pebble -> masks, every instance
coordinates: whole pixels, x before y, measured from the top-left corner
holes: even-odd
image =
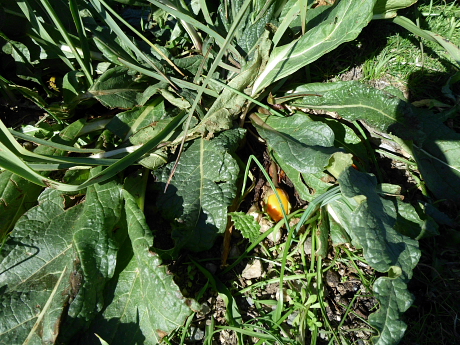
[[[287,289],[283,289],[283,302],[289,302],[291,301],[291,297],[288,294],[286,290]],[[280,290],[278,290],[275,297],[277,301],[280,299]]]
[[[251,297],[247,297],[246,300],[249,305],[252,306],[254,305],[254,302],[252,298]]]
[[[206,268],[210,273],[215,274],[217,270],[217,265],[216,265],[212,263],[206,263],[205,268],[206,266]]]
[[[234,246],[232,246],[229,253],[229,257],[232,258],[236,258],[240,256],[241,255],[241,251],[239,249],[235,244]]]
[[[340,281],[340,275],[336,272],[330,269],[326,272],[326,283],[331,287],[337,287],[337,286]]]
[[[294,322],[294,321],[299,314],[299,312],[297,311],[292,312],[288,317],[287,322],[288,325],[293,326]]]
[[[247,264],[245,268],[242,273],[242,277],[246,279],[251,279],[258,278],[262,276],[263,270],[262,264],[260,260],[257,259]]]
[[[189,339],[191,342],[195,342],[202,341],[205,335],[205,333],[202,329],[195,327],[192,326],[190,329],[191,335]]]
[[[304,251],[306,255],[311,255],[312,249],[312,240],[311,236],[309,236],[304,243]]]

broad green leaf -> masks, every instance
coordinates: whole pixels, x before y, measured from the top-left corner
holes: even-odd
[[[159,149],[146,155],[141,159],[139,160],[139,164],[140,164],[150,170],[154,170],[168,163],[168,154],[166,150],[163,149]]]
[[[172,120],[172,118],[166,118],[164,119],[159,119],[148,126],[140,129],[129,138],[129,142],[133,145],[142,145],[144,144],[153,138],[167,126]],[[175,132],[171,131],[170,135],[165,138],[167,141]]]
[[[284,134],[291,136],[293,140],[295,140],[303,144],[310,146],[319,145],[317,146],[329,147],[333,146],[335,137],[333,132],[329,126],[321,122],[314,122],[309,116],[302,113],[296,113],[291,116],[285,117],[269,116],[261,114],[257,114],[267,125]]]
[[[107,126],[110,130],[116,132],[119,137],[127,139],[131,145],[143,145],[149,141],[165,129],[172,120],[165,111],[163,100],[159,97],[149,105],[145,107],[136,108],[117,115]],[[153,170],[167,163],[168,155],[168,151],[164,147],[150,152],[141,158],[138,163],[151,170]],[[166,142],[175,132],[171,131],[165,139]]]
[[[362,245],[364,250],[364,255],[368,263],[374,268],[380,272],[386,272],[393,266],[397,265],[401,267],[406,277],[410,278],[412,274],[412,270],[418,260],[420,254],[417,241],[411,239],[398,233],[394,228],[397,216],[396,210],[394,205],[391,201],[380,197],[377,192],[377,187],[376,178],[372,175],[359,172],[352,168],[348,168],[339,178],[342,193],[348,198],[359,197],[359,206],[354,210],[351,222],[353,228],[348,230],[353,240]]]
[[[357,157],[363,162],[367,162],[368,158],[367,150],[361,139],[348,124],[337,120],[318,116],[308,115],[311,118],[316,121],[320,121],[325,123],[333,130],[334,134],[334,146],[336,147],[343,148],[349,153],[353,154],[353,156]]]
[[[65,209],[65,200],[61,192],[55,190],[47,189],[40,196],[38,200],[39,204],[28,211],[17,222],[12,235],[8,241],[12,249],[0,264],[0,288],[2,289],[0,315],[0,344],[23,344],[28,337],[32,344],[54,343],[57,335],[56,330],[59,325],[62,312],[68,299],[78,293],[79,284],[77,280],[73,279],[74,284],[71,288],[70,279],[80,274],[76,265],[78,258],[74,251],[73,244],[73,233],[84,208],[83,204]]]
[[[417,2],[417,0],[377,0],[374,7],[373,12],[373,19],[383,19],[392,18],[397,16],[397,10],[405,8],[410,6]]]
[[[427,137],[423,142],[422,146],[413,145],[413,154],[419,169],[427,186],[437,198],[442,199],[447,198],[456,201],[460,201],[460,135],[449,128],[436,118],[436,115],[427,116],[423,117],[423,123]]]
[[[446,225],[452,228],[456,228],[458,225],[455,221],[435,207],[433,204],[427,203],[424,206],[424,210],[428,216],[435,220],[437,224],[444,225]]]
[[[182,97],[177,97],[171,92],[165,89],[159,89],[158,92],[172,105],[180,109],[186,109],[190,108],[191,104],[187,100]]]
[[[373,268],[380,272],[388,272],[389,276],[379,278],[374,285],[374,291],[381,304],[378,312],[369,318],[371,325],[375,326],[380,332],[380,336],[376,340],[376,344],[396,344],[403,336],[406,326],[400,319],[400,315],[411,305],[413,299],[407,289],[407,284],[420,257],[418,242],[397,232],[395,228],[397,223],[397,211],[393,202],[379,196],[375,176],[359,172],[352,168],[348,168],[339,178],[340,186],[342,193],[346,199],[346,203],[333,202],[328,205],[328,210],[333,210],[331,214],[346,230],[355,243],[362,246],[365,259]]]
[[[355,82],[339,82],[322,84],[307,84],[297,88],[294,94],[281,98],[285,100],[291,96],[290,104],[299,107],[321,109],[338,112],[340,116],[349,121],[361,120],[379,131],[395,135],[405,140],[414,140],[414,145],[407,141],[422,174],[425,182],[437,198],[449,198],[453,200],[460,200],[460,147],[459,143],[460,136],[446,126],[430,111],[416,108],[409,103],[383,91]]]
[[[145,217],[132,196],[125,191],[126,208],[128,228],[128,233],[133,247],[134,257],[137,262],[139,278],[141,298],[144,300],[144,306],[148,324],[158,335],[158,339],[164,336],[164,332],[168,333],[185,322],[186,317],[192,312],[186,302],[179,289],[173,281],[173,276],[167,273],[166,267],[162,266],[159,257],[150,251],[152,244],[153,237],[150,230],[145,221]]]
[[[415,208],[410,204],[404,202],[398,198],[396,199],[397,215],[397,221],[395,225],[395,229],[402,234],[418,240],[424,237],[428,237],[432,236],[439,235],[437,223],[430,217],[426,215],[422,220]]]
[[[329,223],[330,229],[329,229],[331,241],[333,246],[337,246],[343,244],[352,242],[351,241],[351,240],[344,228],[334,220],[334,219],[329,213]],[[329,211],[329,207],[327,207],[328,213]]]
[[[375,296],[380,301],[380,306],[379,310],[369,316],[368,322],[380,331],[380,336],[372,338],[375,345],[398,344],[403,336],[407,326],[401,318],[401,313],[405,312],[412,304],[415,299],[407,289],[407,284],[404,278],[400,277],[393,278],[387,277],[380,277],[374,282],[373,289]]]
[[[322,171],[329,164],[329,160],[332,154],[337,151],[332,145],[334,141],[334,134],[328,126],[320,122],[311,121],[308,117],[302,114],[296,114],[291,117],[286,118],[282,118],[271,116],[266,117],[260,114],[252,114],[251,119],[261,137],[265,139],[271,150],[273,150],[280,159],[293,168],[302,173],[316,173]]]
[[[172,60],[176,66],[186,73],[191,76],[195,76],[198,71],[202,68],[203,68],[203,63],[205,63],[204,57],[201,55],[195,55],[191,56],[187,56],[179,59],[174,59]]]
[[[167,191],[160,194],[157,200],[157,205],[162,215],[171,222],[173,227],[172,236],[175,241],[177,250],[184,247],[193,251],[202,251],[210,248],[213,244],[216,237],[224,232],[227,224],[227,207],[231,205],[236,195],[236,182],[239,172],[239,166],[231,154],[235,149],[245,133],[241,129],[225,131],[212,140],[208,140],[201,138],[194,141],[183,153]],[[174,164],[172,163],[166,166],[158,177],[160,183],[158,188],[163,190]]]
[[[372,11],[376,0],[341,0],[329,9],[324,12],[324,19],[320,24],[312,28],[303,36],[289,44],[275,48],[271,54],[270,58],[265,68],[254,83],[252,90],[252,95],[255,95],[265,87],[284,77],[288,76],[314,61],[325,54],[331,51],[343,43],[355,39],[364,27],[368,24],[372,17]]]
[[[286,174],[294,185],[297,192],[302,199],[310,202],[316,198],[324,193],[334,185],[327,182],[329,175],[321,171],[316,173],[302,173],[295,168],[294,168],[287,162],[280,158],[278,154],[275,151],[274,156],[275,160],[280,167]]]
[[[251,7],[247,14],[246,18],[243,23],[239,26],[239,29],[236,35],[238,46],[245,52],[246,56],[251,54],[257,48],[256,44],[261,36],[262,37],[266,28],[267,24],[273,21],[273,15],[276,10],[275,1],[267,8],[261,7],[266,5],[269,2],[263,1],[261,2],[253,2]],[[239,8],[243,2],[235,1],[235,10],[239,10]]]
[[[85,84],[85,80],[83,80],[84,74],[78,71],[70,71],[64,76],[63,81],[63,91],[64,102],[68,105],[73,103],[77,103],[79,95],[83,94],[87,89],[87,85]]]
[[[306,84],[295,89],[289,105],[305,108],[321,109],[329,111],[336,111],[342,117],[349,121],[362,120],[372,127],[384,132],[394,134],[404,139],[423,139],[422,126],[420,118],[417,114],[420,110],[388,93],[365,85],[354,81],[349,82],[323,83],[316,83]]]
[[[45,122],[40,122],[42,123],[35,125],[37,126],[29,125],[23,125],[19,128],[16,130],[21,133],[38,138],[45,139],[49,139],[54,134],[53,132],[62,130],[62,125],[56,124],[52,124],[52,125]]]
[[[113,179],[102,184],[95,184],[87,188],[87,191],[82,214],[75,223],[75,229],[73,233],[73,246],[79,260],[79,266],[83,280],[80,288],[68,311],[69,317],[61,327],[65,337],[75,333],[80,328],[86,326],[105,305],[103,292],[106,282],[113,276],[116,264],[117,253],[119,244],[114,237],[114,230],[120,218],[122,206],[121,186]],[[95,168],[93,174],[97,173],[102,168]]]
[[[240,231],[243,237],[249,239],[251,243],[255,243],[257,239],[260,235],[260,226],[257,222],[252,215],[249,215],[242,212],[232,212],[228,214],[230,215],[236,229]]]
[[[148,100],[144,97],[143,93],[147,85],[139,82],[140,75],[133,75],[132,71],[124,67],[115,67],[108,70],[98,78],[96,82],[89,89],[86,95],[94,97],[98,100],[105,106],[111,108],[119,108],[128,109],[143,104]]]
[[[50,145],[39,145],[33,152],[37,154],[44,155],[60,156],[65,154],[65,150],[50,146],[54,143],[69,146],[74,146],[75,143],[80,132],[86,123],[86,119],[80,119],[73,122],[60,131],[58,135],[53,136],[48,142],[50,142]]]
[[[17,219],[24,214],[24,212],[36,205],[38,196],[43,188],[8,171],[2,171],[0,174],[0,213],[1,217],[0,228],[0,241],[12,229]]]
[[[128,191],[123,191],[125,202],[126,219],[120,224],[120,231],[127,231],[129,236],[120,249],[119,256],[119,264],[116,275],[108,284],[106,295],[110,300],[110,305],[98,316],[89,330],[79,341],[86,344],[99,344],[95,333],[111,345],[119,345],[143,344],[150,345],[159,344],[162,338],[176,328],[182,325],[191,312],[189,305],[195,303],[183,297],[172,276],[167,271],[167,267],[162,264],[158,255],[150,250],[153,243],[153,236],[146,222],[144,214],[139,208],[133,196]]]
[[[108,129],[122,139],[125,140],[133,134],[140,130],[140,129],[148,126],[158,121],[166,116],[164,104],[160,96],[145,106],[139,107],[120,113],[113,117],[106,127]]]
[[[327,168],[327,170],[330,174],[336,178],[338,178],[343,171],[344,171],[353,164],[353,158],[351,154],[341,152],[337,152],[332,155],[331,161],[330,159],[330,164]]]

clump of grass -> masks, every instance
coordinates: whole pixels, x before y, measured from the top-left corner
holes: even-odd
[[[409,99],[413,101],[425,98],[442,99],[441,89],[448,79],[452,75],[458,70],[452,59],[440,45],[417,37],[406,30],[395,26],[395,31],[390,34],[385,30],[375,35],[375,40],[381,40],[387,42],[382,50],[376,49],[375,55],[365,61],[363,65],[363,80],[384,80],[394,85],[401,85],[401,89],[408,90]],[[400,12],[404,15],[417,22],[422,29],[434,32],[448,39],[456,45],[460,45],[460,21],[459,17],[460,9],[456,1],[449,3],[431,0],[419,2],[417,8],[411,8]]]

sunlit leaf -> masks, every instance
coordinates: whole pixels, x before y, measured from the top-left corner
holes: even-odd
[[[275,48],[271,54],[268,62],[265,68],[254,83],[252,90],[252,95],[256,94],[265,87],[284,77],[288,76],[314,61],[328,52],[334,49],[343,43],[355,39],[372,18],[372,10],[376,0],[343,0],[338,2],[328,10],[322,13],[324,16],[320,24],[312,28],[304,35],[291,43]]]
[[[236,195],[236,181],[239,171],[238,165],[231,153],[235,150],[244,134],[244,130],[230,130],[224,132],[212,140],[198,139],[184,151],[166,193],[161,193],[158,198],[157,205],[163,216],[172,222],[173,229],[172,236],[176,243],[176,248],[185,248],[195,251],[202,251],[210,248],[217,236],[225,231],[227,220],[227,207],[231,205]],[[168,164],[161,172],[159,187],[162,191],[170,175],[173,164]]]

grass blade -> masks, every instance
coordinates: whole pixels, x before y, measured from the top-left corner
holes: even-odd
[[[178,164],[185,142],[187,136],[187,132],[191,122],[192,116],[198,104],[201,99],[201,96],[209,82],[212,78],[214,72],[218,66],[226,50],[234,36],[239,25],[250,4],[251,4],[251,0],[246,0],[243,4],[235,20],[229,30],[228,34],[209,71],[201,86],[198,91],[198,93],[191,108],[190,108],[187,121],[185,125],[185,132],[179,149],[179,153],[174,166],[171,172],[168,182],[166,183],[165,190],[168,186],[173,176]],[[205,116],[202,121],[207,117]]]
[[[185,75],[182,72],[160,49],[143,35],[136,29],[126,21],[115,11],[103,0],[100,0],[109,12],[132,31],[141,39],[154,49],[166,62],[180,74],[183,76]]]
[[[8,136],[12,137],[8,130],[4,131],[0,131],[0,156],[0,167],[4,168],[28,180],[41,186],[48,187],[71,192],[80,190],[97,183],[105,181],[114,176],[129,166],[135,163],[145,154],[152,150],[185,120],[185,114],[184,112],[174,117],[171,121],[158,135],[151,139],[141,147],[132,153],[112,164],[104,170],[94,176],[80,185],[71,185],[58,182],[44,177],[37,173],[13,152],[19,150],[14,146],[19,145],[14,139],[5,145],[2,139],[1,134]],[[0,126],[4,126],[0,120]]]
[[[119,26],[109,13],[106,12],[104,8],[110,7],[102,0],[90,0],[93,5],[98,12],[101,17],[106,23],[130,49],[134,52],[140,57],[151,67],[167,81],[173,88],[177,90],[177,86],[161,71],[160,71],[146,54],[140,50],[124,32]]]
[[[71,62],[57,47],[59,47],[60,43],[55,41],[48,32],[45,28],[40,20],[36,16],[34,12],[27,1],[24,2],[20,1],[16,2],[23,12],[25,16],[31,25],[31,26],[37,34],[37,36],[42,38],[48,43],[48,47],[59,56],[64,63],[72,70],[75,70],[75,68]]]
[[[273,40],[274,47],[276,47],[278,44],[281,38],[286,31],[289,27],[292,21],[299,15],[300,11],[298,4],[296,3],[291,8],[285,16],[282,21],[274,35]]]
[[[166,81],[163,76],[140,66],[127,61],[119,57],[118,59],[122,65],[126,66],[146,75],[161,81]],[[200,89],[200,86],[183,80],[172,77],[171,79],[174,83],[182,88],[190,89],[196,91]],[[218,95],[215,91],[205,88],[202,92],[213,97],[218,97]]]
[[[78,53],[76,48],[69,36],[66,29],[50,4],[48,0],[41,0],[42,5],[43,5],[51,18],[53,22],[58,29],[67,44],[70,48],[75,58],[79,64],[85,75],[90,86],[94,83],[92,78],[91,71]]]
[[[93,71],[91,61],[91,54],[88,42],[88,38],[85,31],[82,20],[79,14],[78,4],[77,6],[76,0],[69,0],[69,5],[72,17],[74,21],[77,31],[79,37],[79,41],[83,57],[83,63],[86,69],[92,77]],[[92,85],[92,78],[89,85]],[[74,49],[78,51],[77,47]]]
[[[456,62],[460,67],[460,49],[454,44],[450,42],[441,36],[432,32],[425,30],[420,28],[409,19],[402,16],[398,16],[391,20],[397,24],[403,27],[409,31],[421,37],[439,44],[445,49]]]
[[[197,28],[201,30],[209,35],[214,38],[219,45],[222,50],[224,47],[229,46],[229,50],[233,53],[239,58],[240,55],[236,48],[230,45],[225,45],[226,40],[220,35],[216,32],[197,20],[188,15],[167,6],[160,2],[156,0],[147,0],[151,3],[176,17]]]

